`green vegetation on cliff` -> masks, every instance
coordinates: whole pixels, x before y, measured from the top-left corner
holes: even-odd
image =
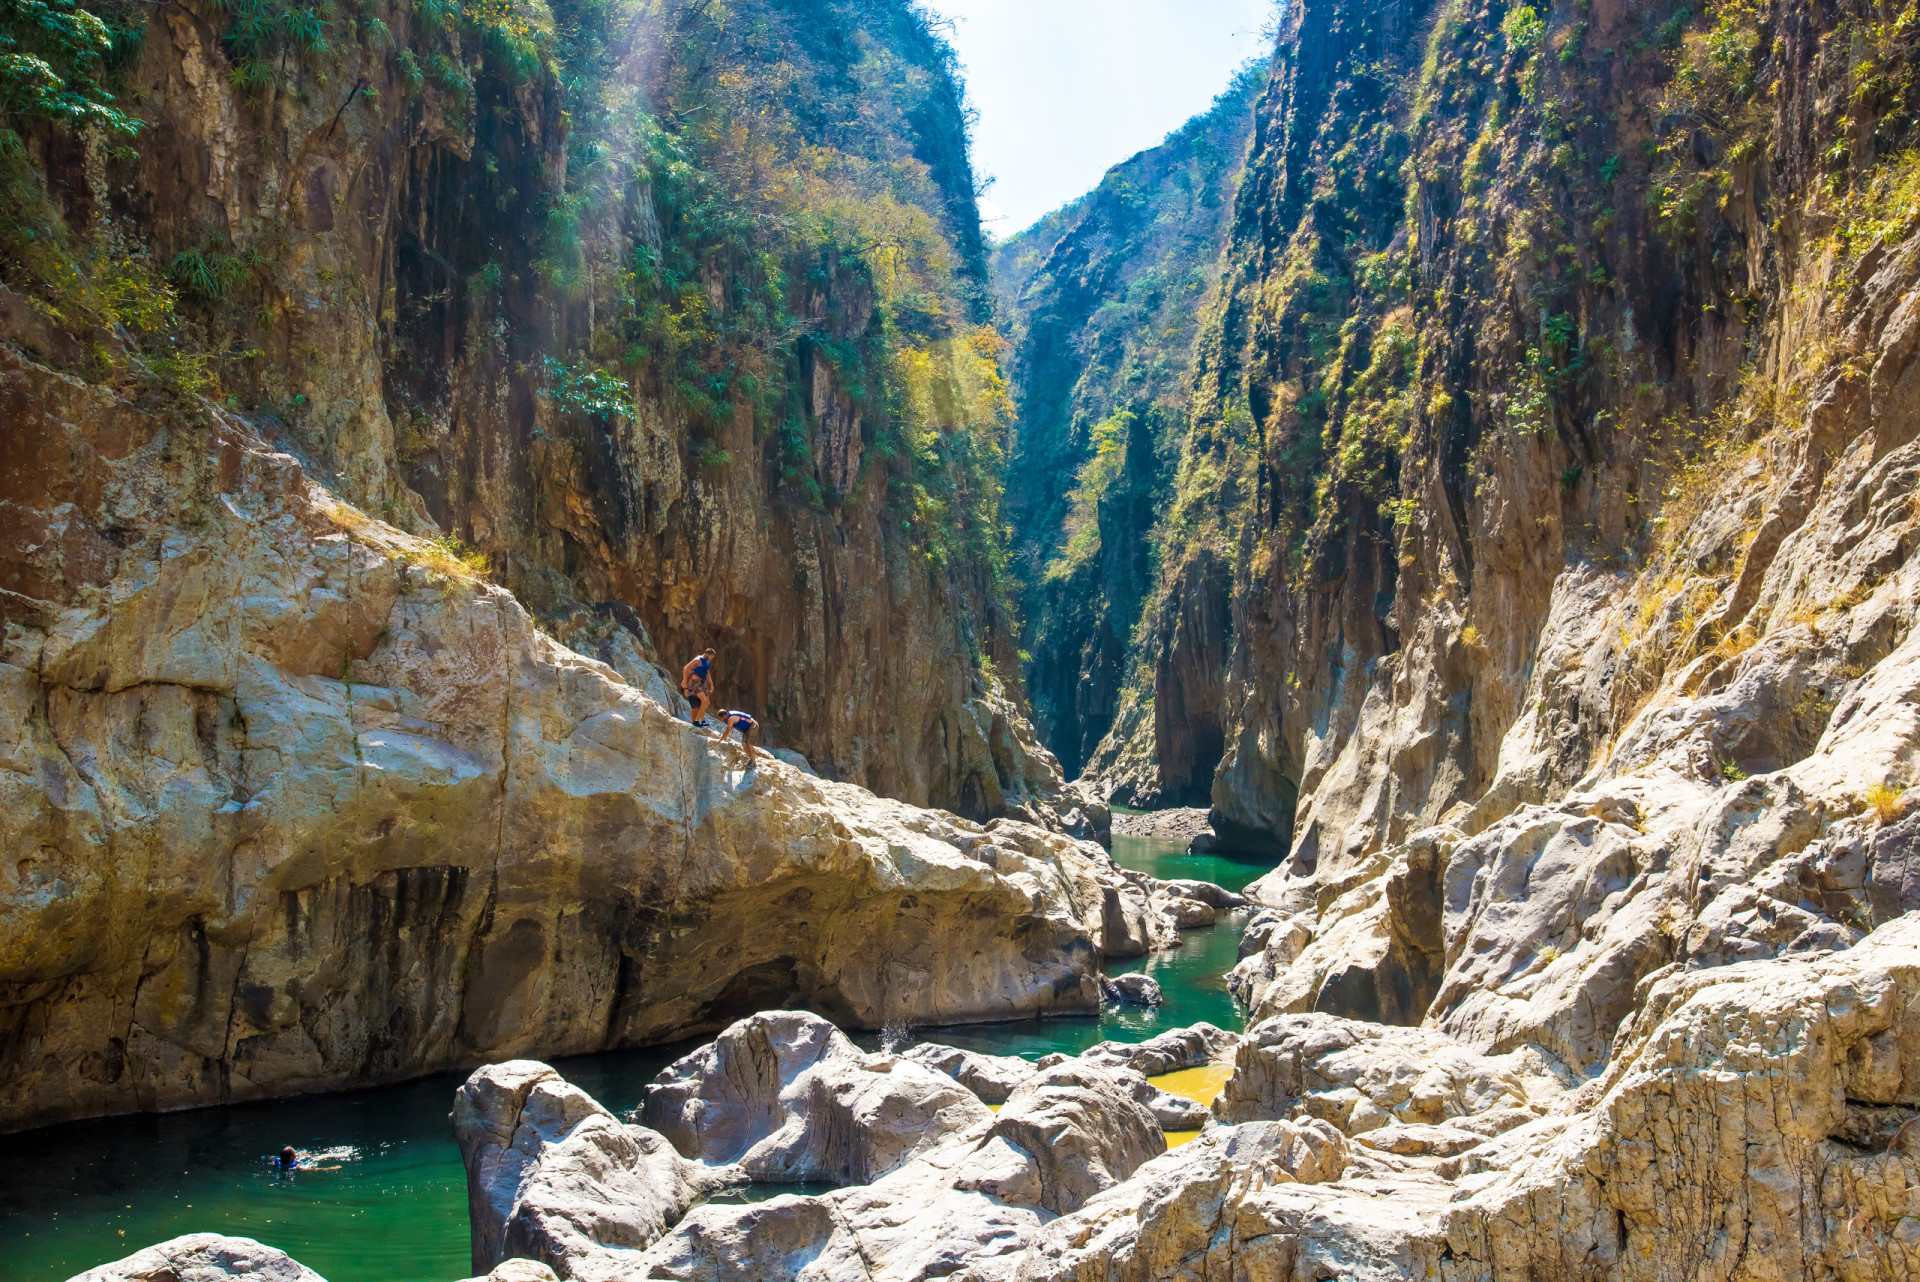
[[[482,566],[568,636],[587,615],[668,648],[717,645],[733,694],[829,771],[914,799],[994,813],[1024,767],[978,742],[991,719],[960,708],[999,689],[993,663],[1014,670],[1013,606],[999,499],[1012,411],[986,292],[987,271],[953,54],[907,0],[322,0],[246,0],[155,15],[107,0],[35,3],[9,10],[15,80],[35,53],[63,87],[1,102],[10,336],[35,358],[133,397],[167,396],[184,424],[223,409],[298,456],[351,507],[436,537],[466,566]]]
[[[1557,566],[1579,562],[1622,568],[1659,555],[1675,478],[1730,435],[1749,442],[1805,408],[1738,396],[1753,370],[1788,360],[1771,325],[1782,291],[1822,272],[1860,208],[1910,200],[1854,252],[1909,214],[1915,136],[1915,5],[1844,5],[1806,37],[1798,5],[1733,0],[1700,12],[1675,4],[1626,12],[1459,1],[1372,9],[1327,0],[1293,7],[1261,102],[1234,218],[1221,305],[1198,341],[1190,408],[1170,503],[1155,537],[1161,565],[1144,606],[1131,712],[1093,765],[1123,792],[1163,796],[1212,792],[1223,822],[1244,834],[1286,838],[1301,776],[1327,768],[1360,714],[1361,689],[1348,676],[1386,677],[1387,664],[1414,632],[1440,686],[1418,789],[1434,817],[1493,779],[1503,728],[1519,713],[1524,682],[1474,675],[1493,655],[1518,668]],[[1217,785],[1194,743],[1218,729],[1227,780]],[[1694,647],[1732,644],[1709,628]]]
[[[1008,481],[1010,523],[1026,590],[1028,681],[1039,729],[1069,774],[1077,773],[1109,731],[1143,595],[1158,559],[1151,532],[1165,502],[1187,419],[1188,369],[1195,333],[1217,293],[1221,252],[1251,127],[1253,100],[1266,81],[1264,66],[1249,65],[1211,107],[1157,146],[1113,168],[1094,191],[997,247],[994,284],[1013,346],[1012,379],[1018,412],[1015,450]]]

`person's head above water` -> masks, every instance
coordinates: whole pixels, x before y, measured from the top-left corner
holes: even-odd
[[[277,1157],[282,1166],[294,1166],[297,1162],[297,1152],[292,1146],[284,1146]]]

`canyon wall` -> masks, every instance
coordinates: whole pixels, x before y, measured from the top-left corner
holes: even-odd
[[[1230,231],[1222,300],[1200,330],[1188,422],[1127,683],[1105,697],[1136,708],[1087,767],[1116,796],[1166,796],[1192,779],[1196,738],[1219,728],[1222,758],[1210,781],[1215,827],[1225,839],[1286,855],[1293,874],[1332,886],[1436,822],[1470,836],[1523,805],[1557,801],[1579,785],[1632,774],[1705,720],[1740,717],[1694,744],[1691,777],[1709,792],[1804,760],[1907,633],[1906,536],[1873,561],[1823,519],[1903,528],[1902,451],[1913,432],[1910,338],[1915,21],[1912,12],[1746,5],[1533,10],[1528,6],[1308,4],[1291,8],[1262,97]],[[1850,796],[1914,782],[1876,759],[1845,784]]]
[[[1089,767],[1118,717],[1131,726],[1144,714],[1129,682],[1133,633],[1156,565],[1155,520],[1167,501],[1187,419],[1189,357],[1203,318],[1216,299],[1238,184],[1252,126],[1251,103],[1265,83],[1265,62],[1244,68],[1212,107],[1154,147],[1112,168],[1092,192],[995,248],[994,286],[1011,345],[1009,376],[1018,419],[1007,481],[1007,504],[1014,547],[1025,584],[1027,671],[1037,729],[1069,774],[1100,773],[1117,801],[1202,803],[1220,747],[1217,734],[1186,754],[1204,761],[1163,790],[1158,767],[1136,761],[1121,769],[1108,757]]]
[[[91,567],[93,581],[27,608],[16,592],[0,667],[6,736],[0,773],[0,839],[6,853],[0,919],[0,1130],[101,1113],[164,1109],[374,1084],[519,1053],[566,1054],[675,1040],[768,1006],[805,1005],[849,1026],[1002,1018],[1097,1006],[1100,957],[1139,954],[1172,930],[1098,847],[1010,820],[985,828],[945,812],[919,810],[714,741],[670,708],[675,693],[618,627],[585,648],[611,650],[615,668],[546,635],[515,599],[430,543],[364,517],[220,410],[192,423],[9,355],[0,364],[8,500],[44,516],[60,537],[40,551]]]
[[[11,116],[12,342],[62,372],[123,387],[148,377],[224,406],[360,510],[475,559],[543,619],[587,611],[644,631],[671,667],[708,645],[718,649],[721,706],[743,706],[826,773],[907,800],[989,818],[1058,790],[1057,770],[1023,727],[996,507],[1006,414],[958,86],[947,49],[907,5],[768,0],[717,6],[660,0],[621,9],[524,3],[300,9],[268,0],[250,7],[173,6],[146,19],[116,10],[110,81],[142,128],[131,137]],[[15,513],[22,542],[41,534]]]
[[[971,815],[1057,822],[1058,769],[1025,723],[1012,649],[997,502],[1006,406],[951,55],[906,4],[390,5],[135,8],[110,1],[69,13],[66,44],[6,19],[66,96],[12,91],[0,120],[0,626],[4,626],[0,918],[0,1128],[382,1082],[513,1053],[559,1054],[676,1039],[767,1005],[808,1004],[845,1023],[995,1018],[1098,1003],[1098,957],[1164,942],[1171,928],[1092,846],[878,799],[859,785]],[[746,707],[793,758],[754,769],[689,726],[670,671],[701,644],[718,648],[721,706]]]

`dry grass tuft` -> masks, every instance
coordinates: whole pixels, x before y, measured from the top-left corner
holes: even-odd
[[[1874,812],[1878,825],[1885,826],[1897,821],[1903,814],[1901,799],[1904,790],[1890,783],[1884,782],[1872,786],[1862,795],[1867,807]]]
[[[464,545],[458,537],[448,534],[435,539],[425,541],[423,561],[435,570],[458,577],[485,579],[490,571],[490,565],[485,552]]]
[[[325,505],[324,512],[331,523],[396,561],[422,564],[447,576],[467,580],[487,580],[491,565],[484,552],[467,546],[456,536],[449,534],[430,540],[419,540],[369,516],[353,505],[333,499]]]

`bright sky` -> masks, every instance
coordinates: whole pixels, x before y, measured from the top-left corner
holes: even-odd
[[[955,21],[947,35],[964,65],[969,99],[978,111],[973,160],[978,177],[996,179],[980,201],[988,235],[1001,240],[1094,187],[1108,167],[1156,143],[1208,105],[1244,60],[1267,49],[1261,33],[1274,0],[930,0],[928,8]]]

